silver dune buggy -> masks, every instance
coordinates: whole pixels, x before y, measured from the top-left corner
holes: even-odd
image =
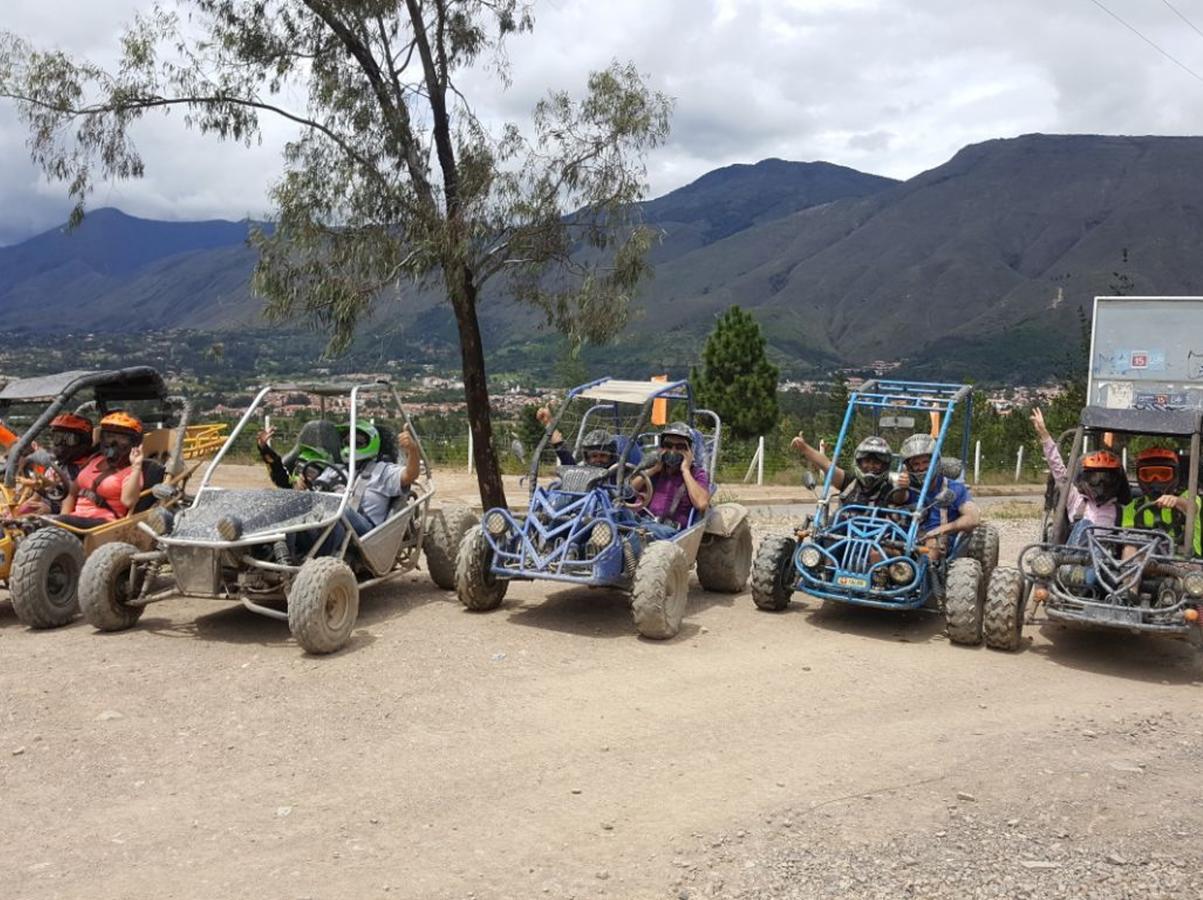
[[[344,647],[357,620],[360,590],[414,570],[424,551],[432,578],[441,588],[454,586],[454,558],[461,538],[478,520],[466,507],[433,512],[431,469],[411,421],[393,386],[387,380],[354,384],[292,384],[263,387],[205,473],[193,502],[172,519],[162,516],[140,526],[155,539],[153,550],[142,551],[128,543],[108,543],[89,558],[81,576],[80,601],[85,618],[100,631],[116,631],[134,626],[146,605],[173,595],[236,600],[252,612],[286,621],[299,644],[309,653],[329,653]],[[270,395],[301,393],[319,399],[321,418],[304,424],[296,447],[281,459],[287,467],[299,461],[329,467],[317,481],[325,490],[272,488],[228,489],[213,484],[214,473],[249,423],[256,421]],[[397,462],[397,429],[408,430],[421,457],[420,473],[405,496],[395,498],[385,521],[360,536],[347,513],[358,502],[354,442],[357,424],[369,417],[381,436],[380,461]],[[340,427],[326,418],[328,409],[344,411],[348,422]]]

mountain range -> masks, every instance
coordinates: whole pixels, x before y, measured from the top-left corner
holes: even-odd
[[[902,182],[827,163],[768,160],[714,170],[681,189],[642,204],[643,219],[661,234],[652,252],[655,274],[636,299],[637,318],[618,346],[590,350],[593,360],[623,358],[623,367],[679,369],[694,361],[715,316],[734,302],[753,311],[762,324],[774,355],[788,373],[902,359],[905,371],[942,377],[1030,380],[1047,375],[1078,342],[1077,314],[1097,293],[1174,294],[1202,293],[1197,246],[1203,218],[1203,138],[1029,135],[969,145],[942,165]],[[184,329],[223,331],[260,326],[259,304],[246,287],[255,256],[245,242],[249,222],[153,222],[98,208],[75,231],[57,229],[0,250],[0,331]],[[534,315],[498,297],[481,306],[493,358],[512,360],[518,346],[545,353]],[[413,299],[402,318],[414,337],[454,339],[450,311],[430,295]]]

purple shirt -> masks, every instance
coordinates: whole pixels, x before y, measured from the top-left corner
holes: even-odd
[[[684,477],[680,470],[672,473],[662,472],[653,478],[653,493],[648,509],[653,516],[659,518],[667,516],[680,490],[682,496],[670,520],[682,528],[686,525],[693,507],[687,491],[684,487]],[[705,469],[696,464],[692,469],[693,479],[704,489],[709,490],[709,482]]]

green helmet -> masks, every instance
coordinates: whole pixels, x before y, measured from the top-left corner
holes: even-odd
[[[353,451],[356,462],[366,462],[376,460],[380,453],[382,444],[379,430],[375,426],[368,424],[357,424]]]
[[[295,458],[292,468],[294,483],[300,480],[311,484],[333,461],[331,454],[320,448],[304,444],[297,444],[295,451]]]

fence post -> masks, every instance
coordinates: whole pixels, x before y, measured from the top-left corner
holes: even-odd
[[[264,414],[264,430],[270,430],[271,424],[270,426],[270,421],[271,417],[270,414]]]
[[[470,476],[474,474],[474,449],[473,436],[471,426],[469,426],[468,433],[468,441],[467,445],[468,449],[468,458],[467,462],[468,474]]]
[[[762,462],[763,448],[763,438],[761,438],[761,442],[750,463],[742,483],[747,483],[750,481],[753,471],[757,469],[759,463],[760,478],[762,478],[763,466]],[[758,479],[758,484],[761,483]]]
[[[973,482],[975,485],[979,483],[980,475],[981,443],[980,439],[976,441],[974,457],[974,471]]]
[[[1020,479],[1024,448],[1022,444],[1018,447],[1015,475],[1014,479],[1017,483]]]
[[[1122,462],[1123,470],[1126,474],[1128,465],[1127,450],[1125,446],[1121,451]]]
[[[763,486],[764,470],[765,444],[764,436],[760,436],[758,441],[757,458],[757,486]]]

